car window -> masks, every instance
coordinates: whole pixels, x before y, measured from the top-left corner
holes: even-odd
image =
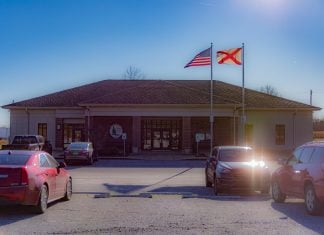
[[[251,161],[253,158],[253,151],[250,149],[221,149],[219,153],[219,159],[220,161],[229,162],[234,162]]]
[[[1,154],[0,157],[0,165],[25,165],[30,157],[30,155],[14,154]]]
[[[313,151],[314,151],[314,147],[305,147],[300,156],[299,161],[301,163],[309,163],[311,159]]]
[[[324,163],[324,147],[316,147],[312,155],[311,162],[314,163]]]
[[[299,159],[301,154],[303,150],[303,148],[297,148],[293,153],[289,159],[287,163],[287,165],[293,165],[299,162]]]
[[[78,150],[87,149],[88,145],[87,143],[71,143],[68,147],[68,149]]]
[[[47,154],[46,154],[48,161],[50,165],[50,167],[56,168],[60,165],[59,164],[51,155]]]
[[[41,167],[50,167],[50,165],[45,154],[40,154],[39,158],[40,166]]]

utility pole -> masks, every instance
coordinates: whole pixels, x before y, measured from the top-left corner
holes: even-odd
[[[310,105],[312,105],[312,95],[313,93],[311,88],[310,93]]]

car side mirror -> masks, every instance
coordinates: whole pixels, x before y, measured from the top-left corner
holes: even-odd
[[[59,164],[58,168],[65,168],[67,166],[65,162],[59,162]]]

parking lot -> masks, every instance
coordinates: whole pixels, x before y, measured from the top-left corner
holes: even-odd
[[[0,234],[253,234],[257,233],[272,234],[324,234],[323,215],[317,217],[309,216],[304,209],[303,200],[289,198],[285,204],[277,204],[273,202],[269,195],[262,195],[257,192],[248,194],[238,194],[214,196],[212,189],[204,187],[204,161],[192,160],[172,161],[124,160],[101,160],[92,166],[80,165],[74,165],[68,167],[73,179],[73,188],[74,194],[72,200],[68,202],[58,202],[51,204],[44,215],[36,215],[29,208],[14,206],[2,206],[0,212]]]

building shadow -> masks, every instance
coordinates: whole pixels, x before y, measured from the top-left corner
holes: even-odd
[[[87,167],[92,167],[92,166],[96,167],[115,168],[204,168],[206,163],[205,164],[205,160],[140,160],[136,159],[132,160],[129,159],[125,160],[103,159],[101,159],[93,165]]]

